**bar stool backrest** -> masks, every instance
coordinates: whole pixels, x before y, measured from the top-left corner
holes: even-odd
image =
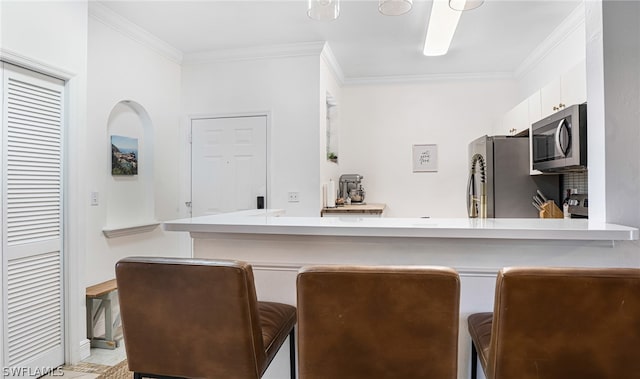
[[[298,314],[299,378],[304,379],[325,379],[332,378],[371,379],[426,378],[453,379],[457,377],[457,355],[459,320],[459,276],[452,268],[417,266],[374,267],[354,266],[316,266],[302,269],[297,278]]]
[[[131,257],[120,260],[116,266],[123,330],[129,369],[135,372],[182,378],[260,378],[267,363],[251,266],[243,262],[201,259]]]
[[[640,378],[640,269],[536,268],[505,268],[499,273],[497,281],[490,348],[488,356],[487,371],[488,377],[494,379],[516,378],[520,379],[539,378],[551,379],[586,378]]]

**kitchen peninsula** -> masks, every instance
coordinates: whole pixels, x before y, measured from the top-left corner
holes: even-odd
[[[250,262],[254,268],[258,297],[263,300],[279,301],[292,304],[296,303],[295,282],[297,272],[301,266],[316,264],[400,265],[441,265],[455,268],[461,276],[459,355],[458,378],[469,378],[470,341],[466,328],[466,316],[471,313],[492,310],[494,293],[495,275],[501,267],[516,266],[640,267],[639,231],[635,228],[580,219],[467,219],[283,217],[280,211],[246,211],[235,213],[200,217],[164,222],[164,229],[168,231],[189,232],[193,240],[194,257],[236,259]],[[277,378],[282,376],[268,372],[270,377]]]

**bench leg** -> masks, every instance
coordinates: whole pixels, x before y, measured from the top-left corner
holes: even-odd
[[[87,335],[91,342],[91,347],[94,347],[110,349],[115,349],[120,344],[114,339],[112,309],[111,306],[111,292],[98,298],[87,298]],[[93,334],[93,330],[100,316],[101,310],[104,310],[105,324],[105,338],[97,337]],[[94,300],[98,300],[100,302],[94,311]]]
[[[105,339],[108,341],[113,341],[113,328],[112,313],[111,300],[109,294],[102,300],[103,304],[103,308],[105,309]]]
[[[94,339],[93,338],[93,332],[94,324],[92,315],[93,311],[93,299],[91,298],[86,298],[86,316],[87,334],[87,338],[90,340]]]

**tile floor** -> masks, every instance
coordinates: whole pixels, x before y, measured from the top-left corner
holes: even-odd
[[[96,348],[91,348],[91,353],[89,357],[81,362],[113,366],[117,364],[126,359],[126,351],[124,345],[121,340],[119,348],[113,349],[115,350]]]

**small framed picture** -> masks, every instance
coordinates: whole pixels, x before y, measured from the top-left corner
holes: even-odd
[[[413,172],[437,172],[437,144],[417,144],[413,146],[412,154],[413,158]]]
[[[111,163],[112,161],[111,172],[112,175],[125,175],[129,176],[138,174],[138,139],[134,138],[116,135],[111,135]]]

